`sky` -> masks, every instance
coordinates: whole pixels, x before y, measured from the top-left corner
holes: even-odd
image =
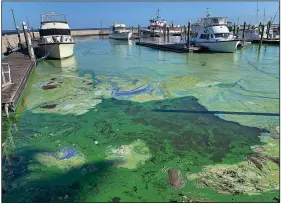
[[[226,16],[230,22],[237,22],[239,17],[239,23],[243,24],[245,20],[249,24],[257,24],[256,16],[257,2],[253,1],[254,2],[2,2],[2,30],[15,30],[11,10],[12,8],[14,11],[17,25],[21,27],[22,22],[28,18],[30,26],[37,28],[40,26],[40,15],[47,12],[53,11],[59,13],[65,14],[69,25],[71,29],[90,28],[100,28],[102,23],[102,28],[108,28],[113,22],[126,24],[128,26],[136,26],[140,23],[142,27],[147,27],[149,24],[149,18],[155,17],[158,7],[160,10],[160,16],[170,22],[173,20],[175,25],[187,25],[188,20],[189,21],[195,22],[198,18],[205,17],[207,8],[210,8],[210,12],[212,16]],[[264,9],[265,11],[265,19],[269,21],[271,17],[273,18],[279,7],[279,3],[278,0],[273,2],[258,2],[258,15],[259,19],[258,23],[264,19]],[[274,23],[279,23],[279,11],[276,17]]]

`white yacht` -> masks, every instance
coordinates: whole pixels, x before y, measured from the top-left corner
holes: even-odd
[[[210,17],[210,13],[207,13],[207,17],[202,19],[196,23],[191,26],[191,44],[195,44],[194,45],[203,47],[211,51],[216,52],[222,52],[233,53],[236,49],[240,41],[239,40],[235,40],[235,36],[231,35],[227,26],[227,18],[225,17]]]
[[[111,25],[110,30],[109,38],[120,40],[127,40],[131,38],[132,36],[132,32],[130,30],[126,29],[126,28],[125,24],[119,24],[113,23],[115,24]]]
[[[40,35],[40,39],[38,44],[38,48],[36,49],[35,53],[40,56],[44,56],[48,58],[59,59],[65,58],[69,57],[73,55],[74,46],[75,44],[73,39],[71,35],[71,31],[64,15],[55,13],[54,11],[50,13],[46,13],[41,16],[41,21],[39,33]]]

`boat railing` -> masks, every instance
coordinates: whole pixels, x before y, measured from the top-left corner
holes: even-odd
[[[3,88],[11,84],[12,83],[11,80],[10,67],[8,63],[2,63],[2,67],[1,65],[2,69],[1,68],[2,72],[2,88]]]

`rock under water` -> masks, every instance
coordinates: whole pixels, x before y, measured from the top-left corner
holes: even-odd
[[[168,180],[169,186],[170,184],[173,188],[177,189],[181,189],[185,184],[185,182],[186,181],[182,180],[180,173],[181,174],[180,170],[176,169],[172,169],[168,170]]]

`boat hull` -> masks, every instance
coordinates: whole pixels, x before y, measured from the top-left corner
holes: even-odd
[[[132,32],[128,32],[130,33],[113,33],[109,35],[109,38],[119,40],[127,40],[131,38],[132,36]]]
[[[75,43],[52,43],[50,44],[39,44],[39,46],[37,50],[35,51],[36,55],[42,57],[46,55],[47,55],[47,58],[57,59],[61,59],[73,56],[73,52]]]
[[[230,41],[226,41],[208,42],[204,42],[198,43],[198,45],[206,48],[211,51],[216,52],[232,53],[236,50],[238,45],[240,41],[234,40]]]

